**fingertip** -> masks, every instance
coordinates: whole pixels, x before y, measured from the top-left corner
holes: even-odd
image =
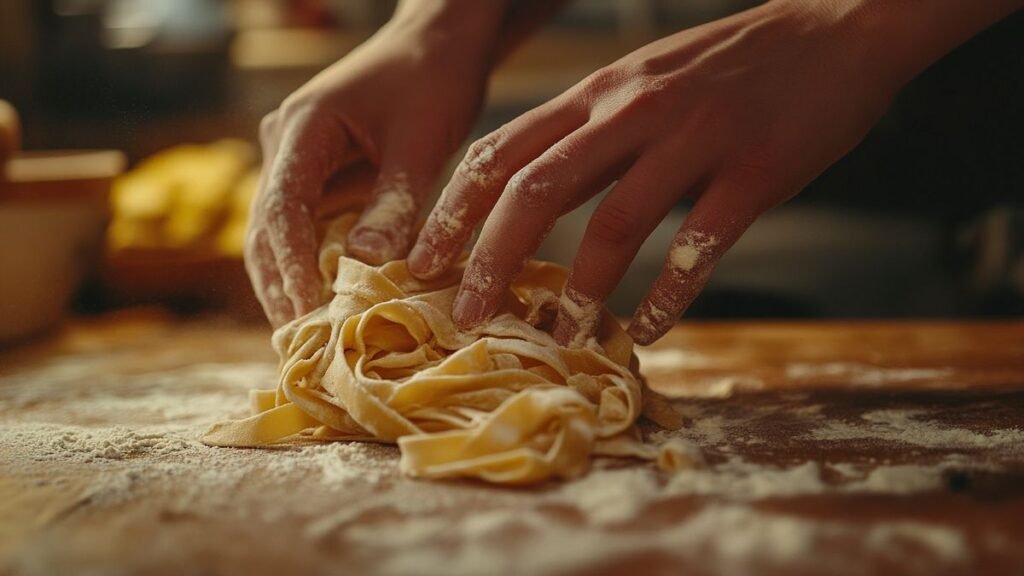
[[[655,342],[661,336],[656,331],[652,331],[649,327],[641,327],[634,322],[630,324],[627,329],[627,333],[633,340],[635,344],[642,346],[648,346]]]
[[[654,343],[670,329],[675,319],[672,314],[657,307],[649,302],[645,302],[637,309],[629,326],[627,332],[637,344],[644,346]]]
[[[485,300],[481,295],[463,288],[457,296],[453,305],[452,318],[456,325],[463,329],[471,329],[477,326],[487,318],[487,305]]]
[[[634,324],[630,324],[627,330],[627,334],[631,337],[636,345],[647,346],[651,344],[657,340],[657,336],[653,335],[648,331],[640,329]]]
[[[421,242],[417,242],[413,247],[407,258],[407,265],[410,273],[417,278],[424,280],[429,280],[437,277],[445,269],[439,264],[439,259],[435,251],[429,246]]]
[[[604,305],[601,299],[588,296],[580,292],[568,284],[563,290],[559,303],[559,310],[552,333],[559,345],[575,348],[583,347],[588,339],[596,335],[602,317]]]

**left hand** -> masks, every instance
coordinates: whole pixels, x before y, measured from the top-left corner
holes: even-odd
[[[405,255],[420,208],[438,174],[468,132],[481,103],[494,49],[484,21],[500,22],[501,13],[491,4],[478,2],[475,13],[465,0],[431,4],[431,11],[416,2],[403,2],[394,19],[350,54],[316,76],[284,101],[280,108],[266,117],[260,129],[265,159],[259,190],[253,204],[246,244],[246,265],[256,293],[272,325],[279,326],[318,307],[327,298],[317,264],[316,218],[330,204],[343,204],[364,195],[370,164],[376,175],[367,206],[349,234],[348,253],[370,264],[380,264]]]
[[[410,272],[424,278],[436,277],[454,262],[479,221],[485,224],[472,254],[452,314],[457,323],[466,328],[490,318],[500,307],[508,287],[559,217],[616,182],[593,214],[574,261],[554,330],[559,342],[580,344],[595,331],[602,304],[618,283],[646,237],[681,199],[694,199],[694,207],[672,243],[661,274],[635,312],[629,331],[639,344],[649,344],[664,334],[698,294],[721,256],[760,214],[795,194],[825,168],[857,144],[887,106],[899,83],[878,61],[845,15],[815,8],[815,3],[777,1],[652,43],[597,72],[552,101],[533,110],[473,144],[428,220],[409,258]]]

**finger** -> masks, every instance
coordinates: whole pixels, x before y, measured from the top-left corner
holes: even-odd
[[[261,179],[269,172],[269,168],[272,164],[277,152],[280,141],[280,112],[274,111],[265,116],[262,120],[259,127],[259,136],[262,152],[263,170],[261,170]]]
[[[605,190],[614,186],[617,182],[631,167],[636,160],[635,158],[628,158],[623,161],[608,167],[595,181],[600,183],[595,188],[587,189],[580,189],[574,198],[570,199],[568,203],[563,206],[560,216],[563,216],[574,211],[582,206]]]
[[[510,178],[534,159],[587,121],[586,112],[563,97],[559,97],[525,114],[471,145],[465,157],[459,165],[428,218],[408,258],[410,272],[420,278],[429,279],[439,276],[460,256],[474,229],[492,210]]]
[[[712,183],[696,203],[674,238],[660,274],[635,312],[628,331],[637,343],[644,345],[650,344],[666,333],[702,290],[719,260],[766,207],[759,206],[750,199],[760,197],[755,184],[749,185],[735,178],[721,177]]]
[[[291,300],[284,294],[282,278],[278,272],[275,258],[265,234],[253,233],[246,244],[245,266],[259,301],[268,319],[275,329],[296,316]]]
[[[446,159],[438,148],[423,145],[421,140],[399,135],[384,152],[379,175],[373,188],[370,201],[348,236],[348,248],[353,255],[367,263],[377,265],[405,256],[418,217],[419,211]]]
[[[483,228],[471,255],[453,311],[453,318],[460,326],[471,327],[491,317],[499,308],[508,287],[546,236],[565,207],[576,200],[581,192],[599,189],[603,183],[596,180],[606,174],[609,166],[615,165],[633,152],[631,148],[607,136],[605,130],[597,125],[586,125],[553,146],[511,178]]]
[[[559,312],[552,333],[561,345],[579,346],[596,333],[605,301],[623,277],[646,238],[650,235],[686,190],[693,187],[699,176],[701,160],[696,154],[674,174],[668,174],[664,167],[672,165],[669,155],[652,152],[641,157],[612,188],[595,210],[589,221],[560,300]]]
[[[295,315],[306,314],[320,304],[323,297],[323,287],[317,268],[316,252],[317,248],[313,214],[327,180],[339,167],[350,146],[346,130],[340,120],[329,117],[313,117],[308,113],[291,117],[281,136],[280,143],[258,200],[257,214],[262,223],[282,281],[284,293],[292,303]]]
[[[377,167],[367,160],[363,159],[347,165],[335,173],[324,185],[324,194],[317,206],[315,221],[321,224],[332,220],[336,217],[346,213],[361,212],[368,204],[379,173]]]

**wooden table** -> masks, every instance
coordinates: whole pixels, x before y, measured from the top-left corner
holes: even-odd
[[[670,477],[637,462],[601,461],[585,479],[522,490],[499,489],[470,482],[417,482],[398,476],[396,448],[371,445],[296,446],[275,450],[211,449],[194,440],[210,422],[245,412],[245,389],[273,386],[275,366],[265,330],[207,321],[185,322],[157,315],[111,317],[69,325],[58,337],[0,354],[0,573],[199,573],[588,574],[592,573],[719,574],[803,573],[1024,574],[1024,322],[956,323],[751,323],[683,325],[639,356],[650,386],[671,396],[687,427],[677,434],[701,445],[707,466]]]

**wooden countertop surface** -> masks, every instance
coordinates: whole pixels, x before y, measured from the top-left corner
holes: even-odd
[[[0,353],[0,574],[94,573],[467,573],[695,573],[699,574],[804,573],[1024,574],[1024,322],[687,323],[657,344],[638,353],[650,386],[670,396],[687,423],[682,435],[702,446],[708,467],[669,478],[640,463],[603,462],[583,481],[510,491],[467,482],[419,483],[396,475],[397,451],[391,447],[335,445],[256,451],[206,448],[194,439],[212,421],[244,413],[246,388],[272,386],[275,363],[266,330],[207,321],[182,322],[161,316],[126,315],[73,324],[48,340]]]

